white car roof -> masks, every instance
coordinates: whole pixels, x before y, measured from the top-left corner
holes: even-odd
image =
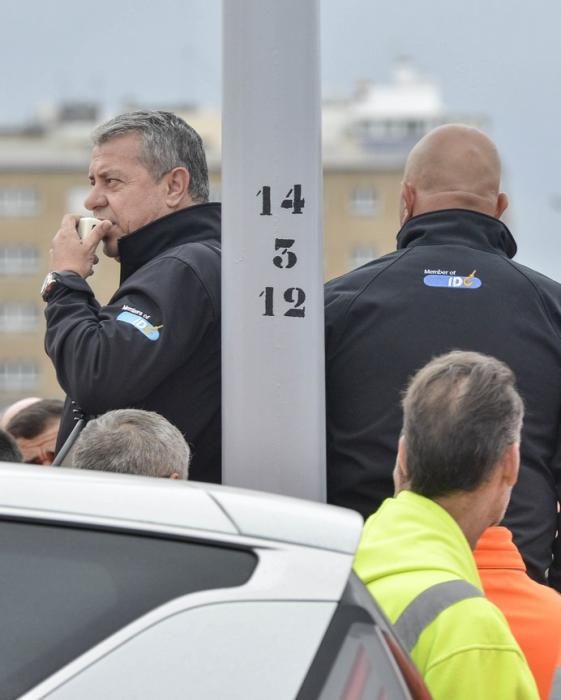
[[[227,534],[282,541],[348,553],[355,551],[362,528],[362,518],[353,511],[294,498],[209,484],[123,475],[56,467],[0,463],[0,516],[29,517],[67,520],[71,519],[115,523],[149,530],[151,525],[156,529],[163,527],[207,530]]]

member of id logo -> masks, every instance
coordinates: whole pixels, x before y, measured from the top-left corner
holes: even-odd
[[[154,326],[141,317],[128,311],[123,311],[117,316],[116,320],[132,325],[146,337],[152,341],[156,341],[160,336],[159,329],[163,326]]]
[[[444,288],[442,287],[457,289],[476,289],[482,286],[481,278],[476,277],[476,269],[470,275],[466,276],[435,274],[429,274],[424,276],[424,283],[426,286]]]

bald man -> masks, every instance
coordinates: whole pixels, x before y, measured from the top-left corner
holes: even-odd
[[[435,355],[457,349],[478,351],[502,359],[513,369],[526,406],[520,477],[505,519],[534,579],[546,581],[561,590],[561,562],[554,558],[561,477],[561,285],[512,260],[517,249],[513,236],[500,219],[509,204],[506,195],[500,191],[501,163],[495,145],[483,132],[463,125],[445,125],[430,132],[413,148],[406,162],[399,203],[401,228],[397,235],[397,250],[326,284],[326,373],[327,395],[328,501],[358,510],[365,517],[375,511],[383,500],[393,494],[392,475],[401,421],[400,397],[409,377]]]

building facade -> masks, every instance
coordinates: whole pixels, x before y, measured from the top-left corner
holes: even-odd
[[[94,104],[70,104],[59,107],[35,123],[22,128],[0,130],[0,409],[24,396],[59,397],[62,393],[43,347],[45,326],[39,288],[49,268],[49,248],[64,213],[88,214],[82,205],[89,188],[87,173],[90,153],[89,135],[95,125],[106,118]],[[399,64],[389,84],[360,84],[352,96],[324,102],[322,122],[324,193],[325,277],[330,279],[394,249],[398,223],[398,203],[401,174],[408,151],[421,136],[436,125],[452,121],[483,125],[481,117],[448,114],[436,84],[420,77],[408,63]],[[209,165],[212,200],[220,200],[220,115],[218,111],[173,105],[166,108],[181,114],[204,138]],[[107,302],[118,285],[118,264],[103,257],[89,281],[101,303]],[[139,107],[127,104],[122,111]]]

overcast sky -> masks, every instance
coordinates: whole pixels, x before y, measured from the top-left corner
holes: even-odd
[[[462,3],[455,0],[322,0],[322,75],[324,96],[349,94],[356,80],[388,81],[395,58],[405,54],[440,85],[446,106],[453,112],[482,113],[490,118],[489,130],[502,153],[511,205],[512,230],[520,245],[517,259],[561,280],[561,92],[561,52],[560,48],[561,4],[558,0],[470,0]],[[2,6],[0,124],[29,121],[40,105],[66,98],[97,99],[110,109],[129,97],[145,103],[193,102],[219,105],[221,90],[221,1],[215,0],[98,0],[88,4],[72,0],[20,0]]]

